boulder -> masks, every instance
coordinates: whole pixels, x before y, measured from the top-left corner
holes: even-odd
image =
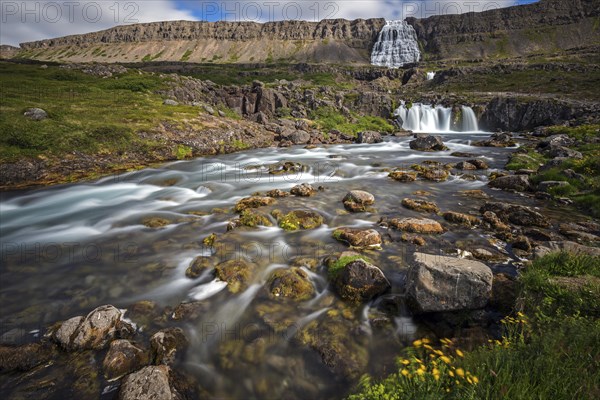
[[[407,275],[407,286],[406,291],[410,306],[417,313],[442,312],[478,309],[485,307],[491,295],[493,276],[491,269],[484,264],[478,261],[420,253],[414,253],[414,262]]]
[[[294,210],[283,216],[278,219],[278,223],[279,227],[287,231],[306,230],[317,228],[322,225],[324,221],[322,216],[318,213],[313,211],[298,210]]]
[[[538,190],[542,192],[549,192],[549,189],[554,188],[561,188],[570,186],[569,182],[565,181],[543,181],[545,182],[540,182],[537,187],[537,191]]]
[[[403,171],[392,171],[388,176],[393,179],[400,182],[412,182],[416,181],[417,177],[417,173],[413,172]]]
[[[115,380],[121,378],[121,377],[137,370],[149,362],[148,354],[143,350],[129,341],[120,339],[112,341],[103,362],[103,368],[105,377],[109,381]]]
[[[266,193],[267,198],[268,197],[277,198],[282,198],[287,197],[291,194],[283,191],[279,189],[275,189]]]
[[[310,141],[311,137],[309,133],[305,131],[301,130],[298,130],[293,133],[289,136],[289,140],[294,144],[297,145],[306,144]]]
[[[553,158],[566,158],[583,159],[583,156],[581,152],[562,146],[553,146],[547,151],[547,155]]]
[[[468,226],[474,226],[479,224],[479,219],[476,217],[467,214],[455,212],[445,212],[443,215],[444,219],[452,223],[460,224]]]
[[[383,139],[380,133],[375,131],[363,131],[365,132],[360,132],[358,133],[356,143],[363,144],[368,144],[379,143],[383,142]]]
[[[389,225],[395,229],[412,233],[429,234],[440,234],[444,232],[444,229],[440,223],[436,221],[430,219],[420,218],[405,218],[401,219],[393,219],[389,221]]]
[[[271,197],[251,196],[253,197],[244,198],[238,201],[234,209],[237,212],[241,212],[248,209],[255,208],[272,205],[276,203],[276,200]]]
[[[176,101],[171,99],[167,99],[162,103],[165,105],[172,106],[176,106],[180,104]]]
[[[375,198],[372,194],[365,191],[359,190],[352,190],[343,198],[343,202],[344,206],[348,211],[355,212],[362,212],[366,211],[368,207],[374,204]]]
[[[482,141],[477,142],[473,144],[474,146],[487,147],[511,147],[516,146],[516,142],[513,139],[511,133],[494,133],[489,139]]]
[[[461,170],[477,170],[477,167],[473,164],[467,161],[463,161],[456,164],[455,168]]]
[[[426,180],[436,182],[440,182],[445,181],[449,178],[449,173],[447,170],[436,168],[427,168],[418,172],[418,176]]]
[[[380,248],[382,243],[381,235],[375,229],[370,229],[338,228],[333,233],[333,237],[338,240],[348,244],[352,247],[357,249]]]
[[[499,177],[489,182],[488,187],[495,188],[505,190],[511,190],[519,192],[527,191],[531,189],[531,185],[529,179],[527,175],[508,175],[506,176]]]
[[[509,222],[518,225],[529,227],[534,226],[543,228],[549,226],[549,224],[546,217],[526,206],[516,205],[498,202],[487,202],[481,207],[480,212],[485,215],[485,213],[489,211],[494,213],[501,221],[505,223]]]
[[[167,366],[161,365],[159,366],[148,366],[136,372],[131,374],[124,378],[119,391],[118,400],[174,400],[175,397],[171,389],[169,382],[169,377],[170,371]]]
[[[290,191],[291,194],[296,196],[305,197],[309,197],[313,195],[317,192],[312,185],[311,185],[307,183],[302,183],[304,184],[297,185],[293,187]]]
[[[441,136],[436,136],[428,135],[429,136],[419,137],[414,140],[410,141],[409,145],[411,149],[421,151],[441,151],[449,149],[444,145]]]
[[[554,147],[562,146],[567,147],[573,144],[574,142],[572,138],[565,134],[560,134],[556,135],[553,135],[544,139],[539,144],[538,142],[537,148],[544,150]]]
[[[246,289],[248,282],[252,277],[253,272],[256,268],[255,264],[246,261],[241,259],[234,259],[222,263],[216,266],[215,273],[217,278],[227,283],[228,290],[232,293],[237,293]]]
[[[122,312],[118,309],[111,305],[105,305],[97,308],[92,311],[84,318],[80,317],[76,317],[66,321],[57,331],[54,336],[61,345],[67,350],[82,350],[89,349],[98,350],[104,348],[109,342],[118,337],[122,337],[130,335],[134,332],[134,328],[129,324],[122,320]]]
[[[40,121],[46,119],[48,116],[46,111],[40,108],[30,108],[25,111],[24,116],[32,120],[36,121]]]
[[[302,268],[297,267],[293,267],[288,269],[280,269],[275,271],[270,277],[267,284],[270,295],[274,298],[288,298],[297,301],[302,301],[310,299],[314,296],[315,290],[307,274]]]
[[[474,165],[478,170],[484,170],[489,168],[488,164],[484,161],[480,159],[469,159],[471,160],[467,160],[467,163]]]
[[[188,345],[188,341],[182,329],[177,327],[164,329],[154,334],[150,339],[151,351],[153,363],[158,365],[162,364],[172,366],[175,362],[177,358],[183,355],[183,353]]]
[[[438,206],[433,202],[422,200],[416,199],[404,198],[400,204],[405,207],[412,210],[421,212],[432,213],[437,213],[440,211]]]
[[[383,293],[388,290],[391,286],[389,282],[381,270],[375,266],[362,259],[358,259],[349,263],[342,269],[338,272],[334,279],[334,285],[339,295],[345,300],[357,303],[368,301],[374,297]]]

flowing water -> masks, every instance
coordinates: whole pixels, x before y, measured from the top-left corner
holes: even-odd
[[[409,108],[403,101],[400,106],[395,110],[394,114],[402,124],[402,128],[408,130],[421,133],[449,133],[453,132],[472,133],[480,132],[478,126],[477,118],[471,107],[465,106],[461,106],[461,112],[456,116],[451,108],[438,105],[434,106],[418,103],[412,104]],[[452,130],[452,121],[455,121],[454,128]]]
[[[387,238],[382,250],[370,252],[369,257],[383,270],[393,286],[390,293],[355,310],[343,304],[329,289],[321,258],[348,249],[331,238],[332,229],[342,226],[375,227],[380,217],[423,216],[400,206],[400,200],[421,189],[430,192],[428,199],[437,202],[443,211],[476,212],[483,202],[461,195],[460,191],[486,188],[486,172],[479,172],[475,181],[454,176],[442,183],[419,181],[407,185],[388,178],[388,170],[426,161],[457,162],[450,152],[474,152],[494,169],[503,167],[510,149],[472,147],[469,143],[484,136],[476,134],[447,134],[443,137],[450,151],[431,153],[410,151],[408,138],[387,138],[384,143],[367,145],[339,145],[309,150],[302,148],[253,150],[235,154],[178,162],[86,183],[4,193],[1,205],[2,259],[0,296],[2,333],[17,327],[33,337],[40,334],[52,323],[85,313],[102,304],[111,304],[124,309],[141,300],[151,300],[167,308],[163,324],[183,327],[192,344],[180,367],[194,376],[210,396],[226,398],[339,398],[348,388],[347,382],[337,378],[321,362],[318,345],[308,346],[299,339],[307,326],[317,323],[330,335],[334,326],[346,345],[336,351],[364,354],[369,360],[367,371],[376,373],[393,364],[393,355],[422,330],[397,302],[397,294],[402,292],[404,275],[415,246],[401,242],[399,233],[380,229]],[[253,193],[275,189],[287,190],[303,181],[325,189],[311,198],[285,198],[265,210],[311,209],[320,212],[326,224],[315,230],[287,233],[275,226],[226,232],[227,221],[236,216],[229,211],[236,201]],[[209,270],[192,280],[184,275],[191,261],[199,255],[227,258],[244,257],[258,266],[246,291],[233,295]],[[314,298],[298,303],[270,298],[264,286],[273,270],[287,268],[299,256],[320,261],[316,268],[302,267],[315,287]],[[489,237],[477,230],[455,227],[439,237],[429,238],[425,252],[454,251],[462,242],[490,246]],[[341,198],[351,189],[361,189],[374,193],[376,213],[351,214],[342,212]],[[168,307],[199,300],[203,310],[197,320],[172,321]],[[309,167],[307,172],[288,175],[271,175],[262,167],[282,161],[296,161]],[[171,221],[168,226],[157,229],[147,228],[142,222],[152,216]],[[221,246],[217,251],[202,244],[202,239],[217,232]],[[436,126],[447,124],[447,111],[438,108]],[[112,398],[114,387],[104,381],[105,397]],[[512,198],[516,195],[493,191],[495,198]],[[390,323],[374,326],[378,316]]]
[[[401,67],[407,64],[418,62],[421,56],[417,39],[416,33],[413,27],[404,21],[387,21],[385,26],[383,27],[373,48],[371,56],[371,63],[374,65],[395,68]]]

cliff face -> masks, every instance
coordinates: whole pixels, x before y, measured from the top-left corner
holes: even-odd
[[[599,19],[600,13],[600,0],[542,0],[536,3],[499,9],[478,13],[469,13],[457,15],[434,16],[424,19],[407,18],[407,22],[413,26],[426,52],[435,58],[460,58],[501,57],[591,45],[600,43]]]
[[[263,24],[248,22],[194,22],[190,21],[160,22],[116,27],[103,31],[21,44],[25,55],[33,58],[55,60],[113,62],[155,61],[221,62],[260,62],[282,60],[298,62],[351,63],[368,64],[370,55],[370,50],[385,22],[385,19],[351,20],[336,19],[317,22],[295,21],[272,22]]]

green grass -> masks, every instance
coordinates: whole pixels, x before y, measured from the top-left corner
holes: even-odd
[[[353,115],[354,121],[345,116],[338,111],[330,107],[322,107],[310,113],[310,118],[316,122],[323,131],[327,132],[334,129],[344,133],[356,136],[357,132],[372,130],[387,133],[393,132],[394,128],[388,121],[382,118],[373,116],[359,116]]]
[[[528,153],[516,153],[516,152],[512,154],[508,163],[505,169],[512,170],[527,169],[536,170],[543,164],[547,161],[546,157],[539,153],[533,150],[528,150]]]
[[[348,264],[359,259],[371,263],[373,262],[367,257],[362,255],[357,255],[355,256],[345,256],[340,258],[329,266],[327,272],[330,279],[334,279]]]
[[[163,106],[161,97],[153,92],[165,86],[166,82],[158,76],[147,74],[139,75],[136,70],[117,77],[102,79],[76,71],[60,69],[54,66],[42,70],[36,65],[25,65],[0,62],[0,86],[2,90],[0,101],[0,157],[3,162],[11,162],[25,157],[48,156],[61,156],[75,152],[90,153],[121,152],[158,148],[161,144],[148,140],[142,140],[137,133],[155,128],[160,121],[175,121],[196,115],[197,110],[190,106]],[[48,118],[41,121],[32,121],[22,115],[30,107],[39,107],[48,112]]]
[[[180,60],[182,62],[186,62],[188,61],[190,57],[193,52],[191,49],[188,49],[182,56]]]
[[[598,398],[600,393],[600,258],[557,253],[538,259],[523,271],[519,279],[521,312],[503,319],[503,337],[464,355],[456,350],[448,340],[429,348],[421,340],[405,350],[398,360],[398,371],[379,381],[365,376],[350,399],[517,399],[587,399]]]

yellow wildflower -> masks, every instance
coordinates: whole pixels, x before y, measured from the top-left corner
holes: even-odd
[[[406,359],[403,359],[401,362],[401,364],[406,365],[410,364],[410,361]]]
[[[456,374],[460,377],[464,377],[465,374],[463,369],[462,368],[458,368],[457,370],[456,368]]]
[[[454,377],[455,375],[453,371],[448,371],[448,373],[450,377]]]
[[[426,373],[425,372],[425,371],[421,369],[418,369],[416,372],[416,374],[420,376]]]
[[[479,379],[475,376],[473,376],[472,379],[474,383],[475,384],[479,383]]]
[[[463,358],[461,357],[464,357],[464,355],[462,351],[458,349],[456,349],[456,353],[459,357]]]
[[[423,342],[421,343],[427,344],[431,343],[430,339],[426,338],[425,338],[421,340]]]
[[[440,359],[447,364],[450,364],[451,363],[451,359],[447,356],[441,356]]]
[[[422,340],[416,340],[413,342],[413,346],[418,348],[419,347],[423,344]]]
[[[409,374],[408,370],[404,369],[402,369],[401,374],[404,376],[408,376]]]

